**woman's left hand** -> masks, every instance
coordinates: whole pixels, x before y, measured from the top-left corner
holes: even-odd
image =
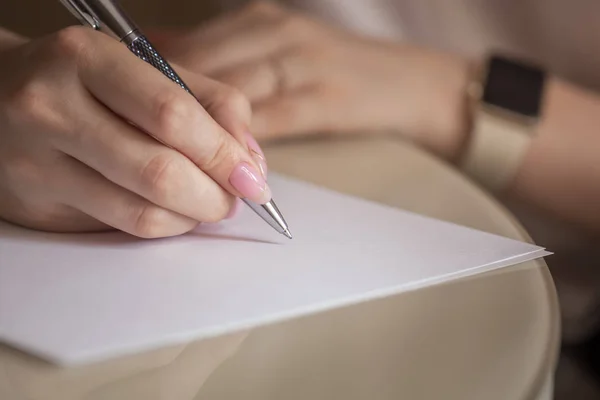
[[[321,133],[339,133],[385,131],[398,131],[437,152],[451,155],[462,131],[464,87],[466,83],[466,63],[460,58],[403,44],[385,42],[356,35],[268,2],[258,2],[189,32],[158,35],[154,40],[169,58],[191,70],[204,74],[238,88],[250,99],[253,109],[252,131],[259,139]]]

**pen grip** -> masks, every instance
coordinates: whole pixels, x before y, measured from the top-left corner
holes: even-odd
[[[144,36],[138,36],[128,47],[131,51],[141,59],[145,61],[157,69],[174,82],[189,93],[193,95],[191,91],[163,57],[158,52]]]
[[[140,35],[128,45],[128,48],[141,59],[145,61],[163,73],[167,77],[193,96],[193,94],[183,81],[162,56],[158,52],[144,36]],[[246,199],[245,201],[251,209],[276,230],[291,239],[291,234],[283,217],[272,200],[265,204],[256,204]]]

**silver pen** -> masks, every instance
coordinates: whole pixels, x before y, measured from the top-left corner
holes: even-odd
[[[193,96],[191,91],[167,62],[145,37],[134,23],[114,0],[59,0],[63,5],[83,24],[108,34],[123,43],[137,56],[157,69],[187,92]],[[285,220],[272,199],[264,204],[257,204],[247,199],[242,199],[246,204],[273,228],[291,240],[292,236]]]

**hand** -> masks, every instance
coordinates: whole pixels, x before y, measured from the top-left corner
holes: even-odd
[[[252,131],[260,138],[325,133],[342,133],[372,131],[399,131],[442,155],[450,156],[457,152],[462,133],[466,130],[464,114],[467,73],[466,62],[459,58],[402,44],[389,43],[367,38],[329,26],[303,15],[266,2],[260,2],[192,31],[164,33],[159,42],[167,56],[193,71],[206,74],[241,90],[252,101],[253,111]]]
[[[199,222],[214,222],[226,217],[237,197],[246,197],[260,203],[268,201],[271,193],[259,171],[260,148],[251,155],[247,148],[255,145],[248,132],[250,109],[247,100],[238,92],[201,76],[180,71],[204,108],[191,96],[152,67],[136,57],[124,45],[101,33],[82,27],[71,27],[45,38],[27,43],[0,53],[0,218],[31,228],[55,231],[91,231],[113,227],[138,236],[148,238],[176,235],[192,230]]]

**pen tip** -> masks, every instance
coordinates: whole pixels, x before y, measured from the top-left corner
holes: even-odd
[[[286,229],[283,233],[288,239],[292,239],[293,238],[292,235],[288,229]]]

